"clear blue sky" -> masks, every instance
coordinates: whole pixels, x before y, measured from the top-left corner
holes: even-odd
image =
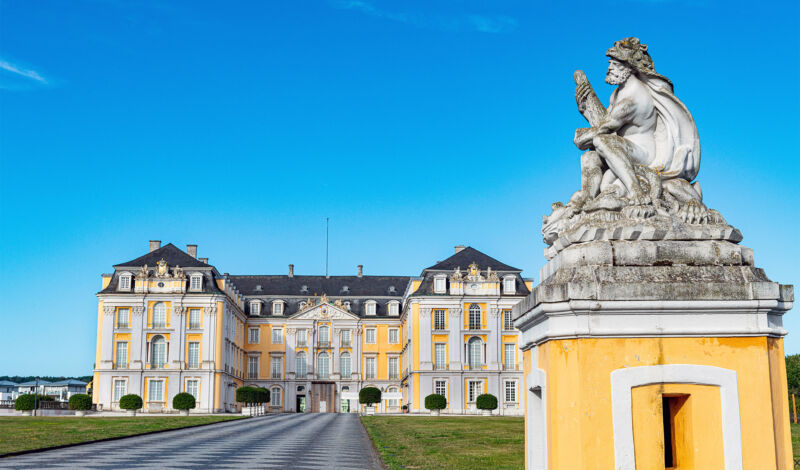
[[[797,2],[641,0],[603,2],[459,1],[354,1],[185,2],[105,0],[45,1],[1,1],[0,12],[0,374],[89,374],[94,360],[97,301],[102,272],[146,252],[149,238],[184,246],[191,242],[224,273],[283,274],[291,262],[302,275],[324,273],[325,217],[330,217],[330,269],[333,274],[353,274],[360,263],[368,274],[414,274],[451,254],[455,244],[469,244],[536,277],[543,262],[540,222],[553,201],[566,199],[579,185],[579,150],[572,145],[573,130],[586,124],[574,107],[572,71],[583,68],[605,102],[612,89],[603,83],[606,49],[623,36],[639,36],[649,47],[658,71],[675,81],[676,92],[697,119],[703,151],[700,178],[706,202],[745,234],[743,244],[755,249],[755,260],[773,280],[798,285],[798,224],[800,16]],[[800,309],[787,314],[787,352],[800,353]]]

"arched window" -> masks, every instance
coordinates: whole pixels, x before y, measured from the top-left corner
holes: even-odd
[[[307,361],[305,352],[302,351],[297,354],[296,359],[296,377],[299,379],[305,379],[307,374]]]
[[[469,330],[477,330],[481,329],[481,309],[480,305],[472,303],[469,308]]]
[[[281,391],[282,393],[281,387],[275,386],[270,389],[270,405],[274,407],[278,407],[282,406],[282,398]]]
[[[318,336],[318,343],[321,345],[326,345],[330,342],[329,327],[327,326],[321,326],[319,327]]]
[[[151,360],[151,368],[163,368],[167,360],[167,343],[165,337],[158,335],[152,338],[150,356]]]
[[[323,352],[318,355],[317,362],[317,374],[318,378],[328,379],[329,375],[329,357],[328,353]]]
[[[482,342],[480,338],[474,337],[468,341],[467,348],[468,361],[470,369],[475,369],[479,368],[483,365],[482,356]]]
[[[166,327],[166,306],[163,302],[159,302],[154,305],[153,309],[152,326],[155,328],[161,328]]]
[[[389,399],[388,402],[388,406],[391,407],[399,407],[400,405],[400,400],[398,399]],[[396,393],[400,390],[396,387],[392,386],[393,387],[389,387],[386,391],[388,393]]]
[[[340,356],[340,375],[342,379],[349,379],[351,374],[351,362],[350,353],[344,351]]]

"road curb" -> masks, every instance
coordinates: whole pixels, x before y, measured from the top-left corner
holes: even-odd
[[[371,448],[372,448],[375,459],[378,463],[380,470],[387,470],[389,469],[388,465],[384,462],[380,452],[376,446],[371,436],[365,426],[360,416],[359,415],[358,420],[362,428],[364,435],[366,439],[369,443]]]
[[[182,427],[152,431],[129,435],[106,438],[82,442],[35,449],[26,450],[2,454],[0,454],[0,460],[11,457],[48,451],[73,447],[101,442],[114,441],[129,438],[149,435],[194,428],[227,423],[249,419],[249,415],[239,419],[234,419],[209,423],[205,423]]]

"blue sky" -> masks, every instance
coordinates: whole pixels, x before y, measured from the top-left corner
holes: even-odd
[[[111,265],[145,254],[150,238],[184,247],[191,242],[224,273],[283,274],[291,262],[301,274],[324,274],[325,217],[330,217],[330,272],[351,275],[363,263],[367,274],[414,274],[451,254],[455,244],[469,244],[535,277],[544,261],[539,223],[553,201],[566,199],[579,185],[579,151],[572,143],[573,130],[586,124],[574,107],[572,71],[583,68],[604,102],[612,89],[603,83],[606,49],[623,36],[637,36],[648,45],[658,71],[670,78],[697,121],[702,147],[701,182],[706,203],[744,233],[744,245],[754,248],[756,261],[774,281],[798,284],[798,137],[800,133],[800,50],[798,2],[627,0],[600,2],[322,0],[253,2],[79,0],[71,1],[1,1],[0,12],[0,374],[89,374],[94,360],[97,292]],[[787,352],[800,353],[800,311],[787,314]]]

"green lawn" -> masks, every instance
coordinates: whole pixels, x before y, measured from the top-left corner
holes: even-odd
[[[390,469],[482,469],[486,468],[501,469],[520,469],[524,467],[524,426],[522,417],[444,417],[375,416],[361,418],[383,460]]]
[[[792,440],[793,454],[795,459],[800,459],[800,424],[791,424],[791,436]]]
[[[191,416],[187,417],[175,416],[153,417],[88,417],[84,418],[64,417],[23,417],[0,417],[0,455],[7,453],[84,442],[106,438],[134,435],[153,431],[170,429],[242,418],[241,416]]]

